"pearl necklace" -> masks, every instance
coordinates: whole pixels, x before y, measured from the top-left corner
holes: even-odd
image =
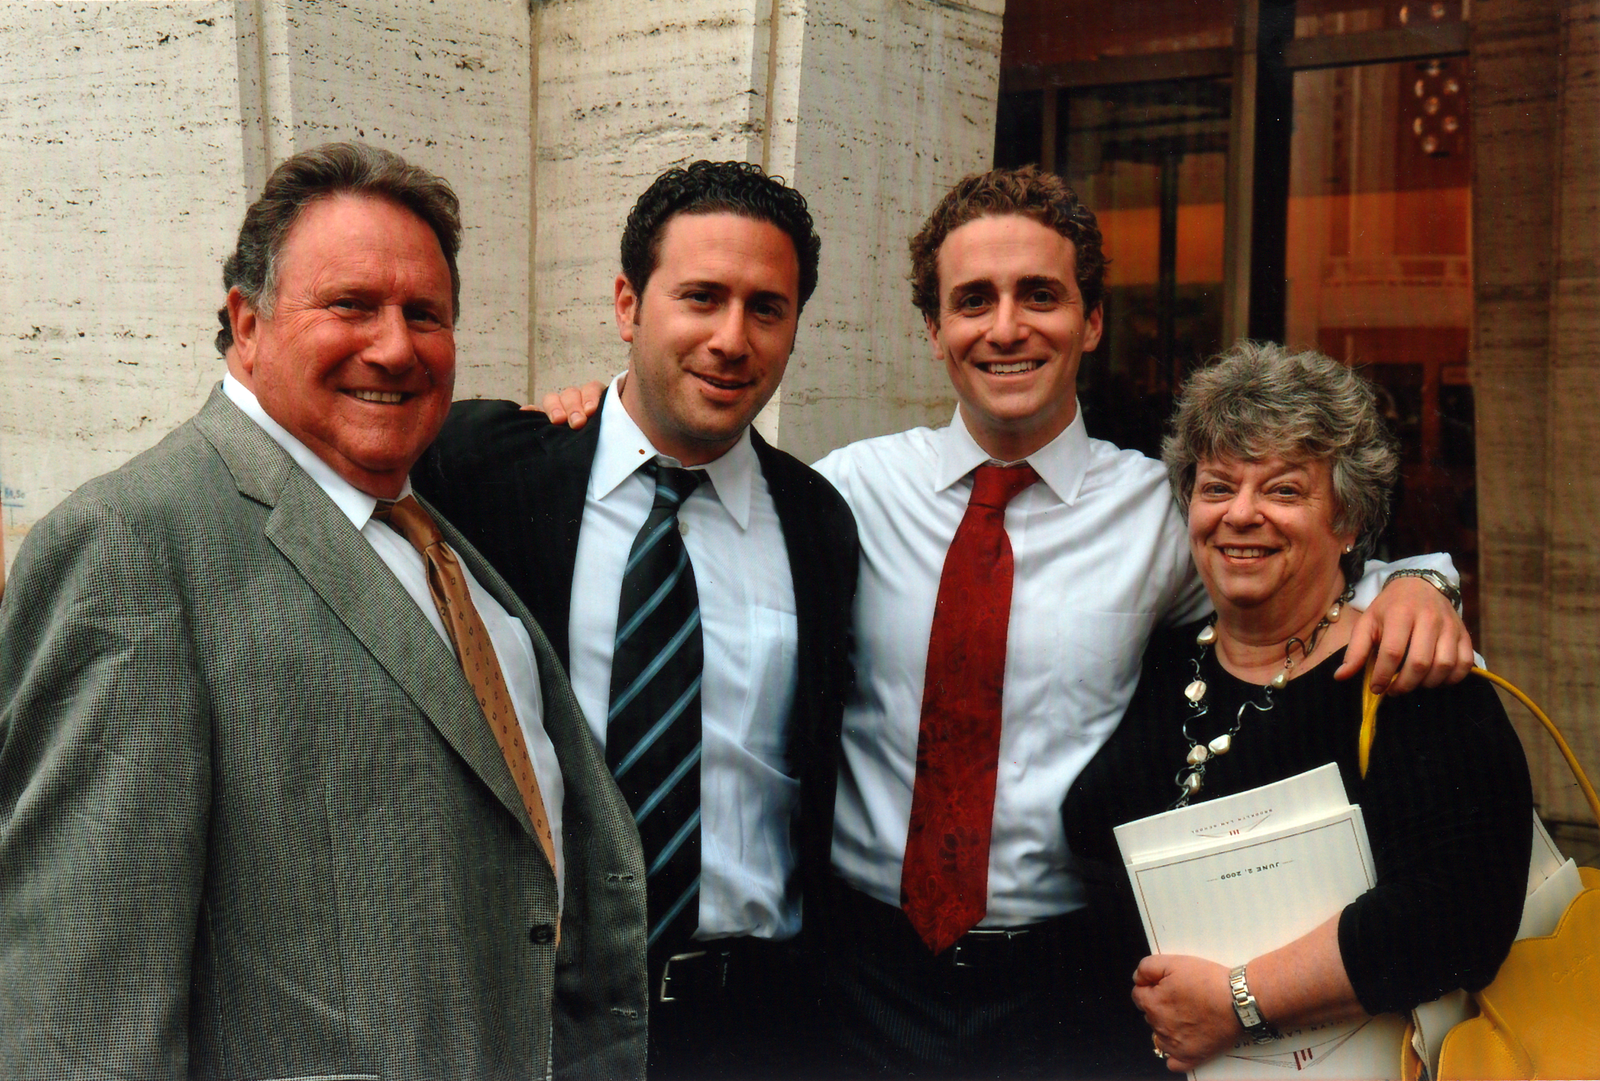
[[[1202,788],[1207,763],[1231,750],[1233,737],[1241,730],[1246,708],[1265,714],[1274,708],[1273,694],[1286,686],[1295,663],[1295,651],[1303,659],[1309,657],[1315,650],[1323,632],[1340,618],[1344,605],[1353,597],[1353,587],[1346,587],[1304,641],[1298,637],[1290,637],[1284,645],[1284,665],[1262,689],[1259,700],[1247,700],[1239,707],[1232,728],[1204,743],[1190,734],[1189,725],[1208,714],[1209,708],[1205,700],[1208,688],[1202,676],[1201,663],[1207,651],[1217,641],[1216,621],[1207,624],[1195,637],[1200,650],[1191,661],[1195,677],[1185,689],[1184,693],[1190,712],[1182,727],[1182,734],[1190,745],[1185,766],[1174,778],[1181,794],[1168,809],[1182,808]]]

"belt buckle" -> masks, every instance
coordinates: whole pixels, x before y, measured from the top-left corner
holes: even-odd
[[[1027,929],[994,928],[988,929],[974,929],[967,931],[952,947],[951,962],[953,968],[983,968],[983,962],[979,960],[962,960],[964,942],[969,951],[976,952],[977,940],[980,935],[984,940],[1009,942],[1028,933]]]
[[[704,957],[707,951],[702,950],[693,952],[683,953],[670,956],[664,964],[660,982],[658,1002],[663,1003],[670,1003],[678,1000],[668,994],[673,962],[685,962]]]

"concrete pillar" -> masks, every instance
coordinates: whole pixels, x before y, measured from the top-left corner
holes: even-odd
[[[22,533],[77,485],[149,446],[192,413],[224,370],[212,344],[222,297],[220,269],[245,208],[271,166],[298,148],[333,139],[356,138],[393,149],[451,178],[465,205],[459,392],[516,396],[524,391],[529,328],[527,242],[530,207],[530,19],[525,0],[466,0],[421,5],[375,0],[174,0],[103,0],[77,4],[10,2],[0,23],[0,74],[9,100],[0,115],[0,479],[10,558]]]
[[[613,327],[610,300],[622,224],[633,201],[661,169],[701,158],[750,160],[790,180],[808,197],[823,240],[821,283],[801,319],[800,336],[782,391],[759,423],[781,446],[808,460],[852,439],[948,418],[953,405],[946,377],[934,364],[909,299],[907,240],[941,193],[962,174],[988,166],[992,152],[1003,0],[655,0],[642,26],[637,5],[619,0],[556,0],[539,6],[537,215],[534,286],[537,326],[532,383],[537,392],[613,373],[626,365],[626,352]]]
[[[1600,595],[1600,537],[1593,526],[1600,509],[1600,475],[1590,466],[1600,442],[1600,163],[1600,82],[1593,60],[1600,52],[1600,4],[1593,0],[1481,0],[1473,5],[1475,321],[1471,365],[1477,408],[1479,505],[1484,640],[1482,649],[1493,667],[1529,691],[1563,726],[1578,755],[1593,771],[1600,763],[1600,631],[1595,598]],[[1588,813],[1550,741],[1512,705],[1511,713],[1523,727],[1538,800],[1547,817],[1582,821]]]

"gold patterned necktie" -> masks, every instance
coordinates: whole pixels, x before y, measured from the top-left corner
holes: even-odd
[[[434,520],[412,495],[395,502],[380,500],[373,514],[399,532],[423,555],[429,592],[451,639],[464,672],[493,731],[520,792],[535,833],[553,871],[556,867],[553,836],[546,808],[507,686],[488,632],[470,598],[466,578],[455,553],[447,546]]]

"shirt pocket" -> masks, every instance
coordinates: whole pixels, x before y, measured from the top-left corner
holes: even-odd
[[[1063,714],[1071,738],[1099,747],[1119,722],[1137,684],[1144,650],[1154,623],[1154,612],[1061,611],[1052,630],[1054,667],[1050,690]]]
[[[794,613],[758,606],[748,608],[747,633],[748,683],[743,705],[735,730],[735,737],[743,747],[774,765],[780,764],[786,756],[793,703],[797,686],[798,622]]]

